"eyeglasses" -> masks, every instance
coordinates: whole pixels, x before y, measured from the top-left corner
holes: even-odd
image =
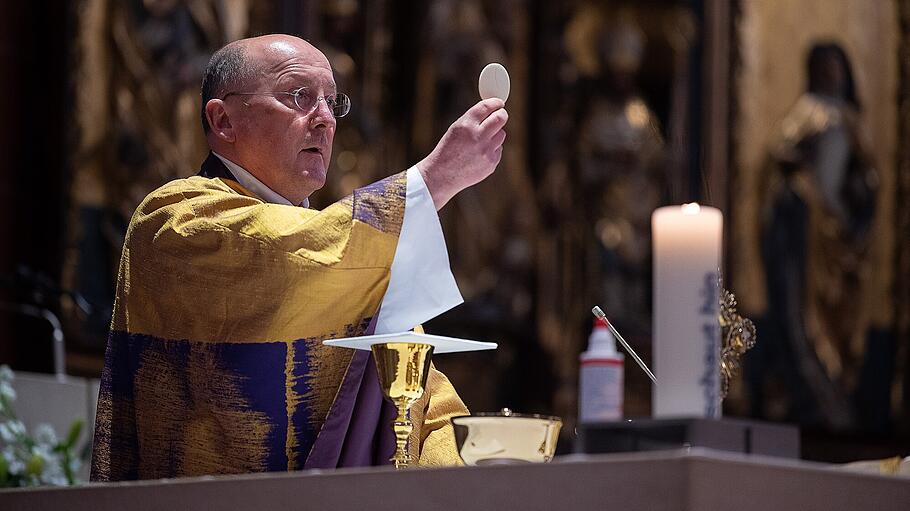
[[[317,96],[309,91],[306,87],[301,87],[291,92],[231,92],[224,95],[222,100],[232,95],[248,95],[271,96],[288,95],[293,97],[294,102],[298,109],[306,113],[312,112],[320,100],[325,101],[336,119],[343,117],[349,113],[351,106],[351,100],[346,94],[340,93],[324,96]]]

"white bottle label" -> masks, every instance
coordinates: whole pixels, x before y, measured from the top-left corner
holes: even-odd
[[[583,360],[581,364],[580,373],[579,422],[584,423],[621,420],[622,416],[623,402],[623,360],[615,358],[604,358]]]

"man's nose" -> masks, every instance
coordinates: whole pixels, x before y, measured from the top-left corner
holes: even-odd
[[[323,98],[319,98],[317,101],[313,111],[311,114],[311,125],[314,127],[333,127],[336,121],[332,110],[329,106],[327,101]]]

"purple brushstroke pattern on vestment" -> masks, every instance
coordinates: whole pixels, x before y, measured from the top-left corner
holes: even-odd
[[[378,383],[378,376],[372,354],[366,351],[358,350],[354,355],[327,417],[306,459],[304,468],[327,468],[383,465],[390,464],[389,459],[395,449],[395,437],[391,426],[397,415],[394,405],[385,399]],[[375,213],[383,210],[377,202],[392,195],[403,196],[407,182],[399,176],[392,176],[354,191],[354,218],[383,231],[395,231]],[[204,163],[200,175],[213,178],[217,177],[236,180],[217,157],[210,153]],[[364,335],[374,334],[377,314],[370,323]]]
[[[405,206],[405,199],[407,188],[407,172],[400,173],[354,190],[352,195],[353,203],[353,218],[385,233],[398,235],[402,226]]]
[[[397,414],[393,404],[385,400],[378,382],[378,376],[371,351],[357,350],[354,355],[327,417],[308,457],[304,469],[386,465],[395,448],[395,438],[391,425]],[[371,335],[375,332],[376,314],[364,334]]]

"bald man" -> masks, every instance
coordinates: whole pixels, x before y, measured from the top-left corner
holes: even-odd
[[[326,183],[337,119],[348,113],[351,100],[337,90],[330,63],[316,47],[294,36],[272,35],[233,42],[212,55],[202,85],[202,122],[211,151],[197,176],[173,181],[152,192],[137,208],[129,227],[121,259],[115,307],[105,360],[95,431],[91,479],[103,481],[386,464],[394,449],[394,407],[383,401],[369,352],[323,347],[323,339],[408,330],[462,302],[449,266],[437,213],[455,194],[492,174],[500,159],[508,116],[500,99],[481,100],[450,126],[432,153],[411,168],[365,187],[319,212],[308,207],[308,197]],[[413,459],[426,466],[459,463],[449,418],[468,412],[444,375],[432,369],[425,397],[411,410],[415,427],[409,445]]]

